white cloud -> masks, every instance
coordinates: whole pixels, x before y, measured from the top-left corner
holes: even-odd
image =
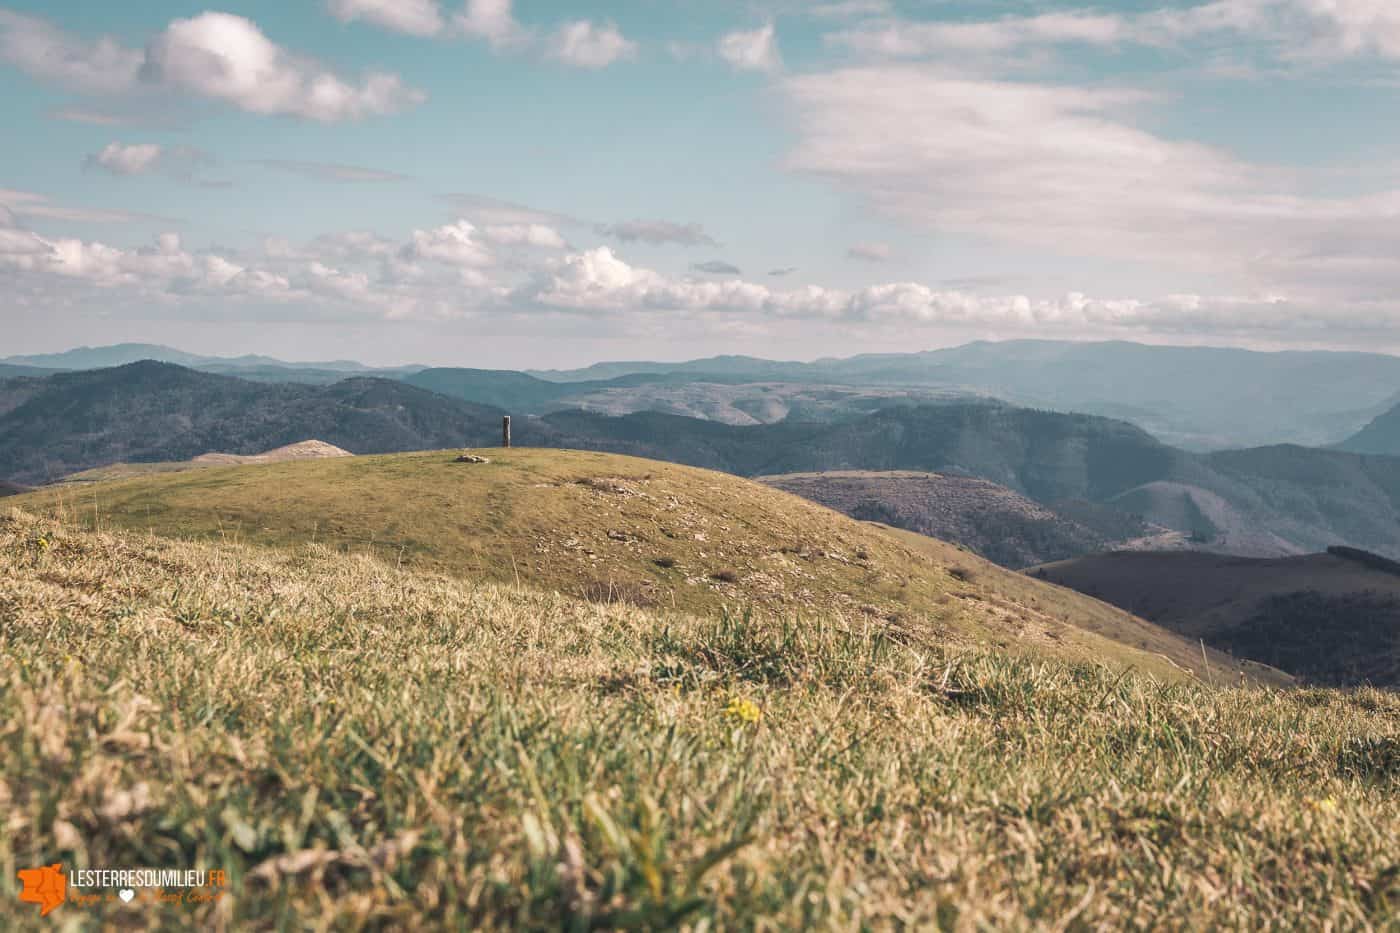
[[[130,175],[141,174],[154,169],[162,156],[162,146],[155,144],[124,144],[113,142],[108,144],[98,153],[88,156],[86,161],[88,165],[101,168],[118,175]]]
[[[702,262],[692,263],[690,268],[694,271],[709,275],[721,275],[725,276],[742,274],[742,270],[732,263],[722,260],[710,260]]]
[[[463,9],[454,19],[454,25],[458,32],[467,36],[485,40],[495,47],[502,47],[527,42],[531,34],[513,17],[512,0],[467,0]]]
[[[475,226],[463,218],[455,223],[428,230],[413,230],[411,244],[404,250],[407,257],[425,259],[461,266],[487,266],[494,263],[494,258],[487,247],[479,239]]]
[[[1125,44],[1164,46],[1213,35],[1231,35],[1272,45],[1277,56],[1284,59],[1321,59],[1371,55],[1400,59],[1400,7],[1388,0],[1215,0],[1188,6],[1166,6],[1138,13],[1120,13],[1105,4],[1102,10],[1085,9],[972,21],[910,21],[887,14],[827,36],[827,41],[873,55],[889,57],[930,57],[955,53],[988,54],[1007,53],[1027,47],[1072,44],[1111,46]]]
[[[126,176],[160,173],[191,181],[200,166],[213,161],[209,155],[193,147],[183,145],[170,147],[147,143],[143,144],[125,144],[112,141],[99,151],[86,157],[84,163],[85,168],[105,171],[113,175]]]
[[[781,69],[782,63],[776,42],[775,26],[770,23],[756,30],[732,32],[722,37],[717,44],[717,54],[735,70],[775,72]]]
[[[792,77],[781,85],[796,117],[797,141],[787,161],[791,169],[820,175],[861,194],[885,216],[921,228],[1049,249],[1051,254],[1134,259],[1162,268],[1174,263],[1196,275],[1226,273],[1251,286],[1321,287],[1322,279],[1314,264],[1345,269],[1340,260],[1391,258],[1400,247],[1400,191],[1384,191],[1344,198],[1309,196],[1276,169],[1247,163],[1213,147],[1160,137],[1132,126],[1128,117],[1143,98],[1133,93],[963,78],[923,66],[879,66]],[[1392,264],[1391,284],[1400,288],[1400,268]]]
[[[985,53],[1006,52],[1023,45],[1065,43],[1110,44],[1127,38],[1130,31],[1129,22],[1120,15],[1068,12],[986,21],[924,23],[892,20],[863,25],[827,36],[829,42],[848,46],[864,53],[893,57],[918,57],[951,52],[970,52]]]
[[[206,97],[222,100],[253,113],[290,115],[327,122],[391,113],[423,100],[423,93],[407,88],[397,76],[384,73],[369,73],[359,85],[352,85],[316,63],[291,54],[269,40],[251,20],[230,14],[209,12],[190,19],[174,21],[148,45],[143,76]]]
[[[92,93],[110,93],[128,90],[135,84],[142,62],[142,52],[124,47],[110,36],[89,40],[69,35],[42,19],[0,9],[0,58],[34,77],[57,82],[76,90]]]
[[[503,246],[529,246],[553,249],[565,249],[569,245],[558,231],[548,225],[536,223],[515,224],[497,224],[487,225],[481,229],[481,237],[491,243]]]
[[[848,258],[870,262],[883,262],[889,260],[892,254],[891,248],[888,244],[876,242],[868,242],[853,245],[848,248],[847,253]]]
[[[558,257],[521,252],[516,263],[496,263],[484,245],[486,233],[461,220],[439,228],[414,230],[403,243],[364,231],[328,235],[299,246],[273,240],[256,252],[194,251],[172,232],[158,236],[152,245],[133,249],[70,237],[48,237],[0,223],[0,287],[17,296],[41,296],[53,306],[112,309],[217,308],[222,319],[272,313],[321,320],[359,318],[439,320],[490,317],[529,329],[528,318],[557,321],[563,313],[609,318],[607,326],[635,331],[660,326],[712,333],[741,331],[756,338],[782,327],[839,327],[860,335],[956,332],[1051,337],[1110,336],[1133,338],[1226,337],[1250,342],[1295,343],[1374,346],[1379,342],[1400,343],[1400,317],[1391,301],[1354,301],[1344,306],[1284,292],[1215,296],[1180,294],[1153,298],[1099,298],[1073,292],[1056,297],[975,294],[913,282],[886,282],[855,289],[807,287],[780,289],[740,279],[676,278],[626,261],[606,246]]]
[[[466,193],[451,193],[442,196],[443,200],[451,204],[458,212],[482,224],[510,225],[515,224],[539,224],[553,227],[585,225],[584,221],[558,212],[542,210],[492,197]]]
[[[703,226],[697,223],[680,223],[657,219],[650,220],[634,219],[613,224],[600,225],[595,228],[600,235],[613,237],[625,243],[642,242],[654,245],[673,243],[689,246],[705,245],[718,246],[718,242],[704,230]]]
[[[423,93],[406,86],[397,75],[372,71],[356,82],[345,79],[307,57],[297,55],[270,41],[252,20],[226,13],[206,12],[192,18],[175,20],[148,42],[144,53],[124,47],[109,37],[89,41],[69,34],[43,20],[0,10],[0,57],[32,76],[55,81],[88,93],[125,93],[142,89],[178,91],[221,101],[252,113],[289,115],[328,122],[392,113],[423,101]]]
[[[636,43],[625,38],[614,24],[596,25],[586,19],[563,24],[553,36],[551,43],[551,55],[559,61],[578,67],[594,69],[606,67],[622,59],[634,57],[637,50]]]
[[[79,207],[54,203],[49,197],[37,193],[10,189],[0,189],[0,207],[4,207],[14,216],[76,222],[107,223],[158,222],[165,224],[180,223],[170,217],[117,210]]]
[[[111,127],[124,125],[126,121],[120,116],[89,110],[74,108],[64,108],[51,113],[52,119],[95,126]]]
[[[343,22],[362,20],[397,32],[420,37],[431,37],[439,34],[445,29],[445,22],[436,0],[327,0],[327,8],[332,15]]]

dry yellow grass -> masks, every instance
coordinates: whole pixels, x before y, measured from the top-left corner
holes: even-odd
[[[315,541],[349,553],[374,553],[400,567],[438,571],[466,579],[521,583],[597,600],[706,613],[762,608],[797,621],[814,616],[865,616],[928,638],[937,629],[947,641],[971,640],[1073,660],[1100,660],[1165,678],[1188,678],[1203,665],[1200,646],[1070,591],[1017,577],[924,538],[894,536],[792,495],[732,475],[637,458],[589,452],[518,448],[487,451],[487,464],[455,464],[455,450],[195,470],[143,476],[79,487],[50,487],[15,500],[19,507],[91,527],[148,531],[181,538],[231,540],[293,548]],[[1215,674],[1233,680],[1242,666],[1252,677],[1277,679],[1278,674],[1210,653]]]
[[[447,578],[317,546],[283,550],[84,532],[14,512],[0,523],[0,927],[44,929],[58,920],[219,929],[605,928],[1288,929],[1396,928],[1400,910],[1400,697],[1375,691],[1228,689],[1160,682],[1108,669],[951,646],[931,632],[856,617],[693,614],[582,602],[555,594]],[[61,860],[70,866],[195,866],[228,870],[231,895],[214,906],[65,907],[43,922],[14,896],[16,869]]]

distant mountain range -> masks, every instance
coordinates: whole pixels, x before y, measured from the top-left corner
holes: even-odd
[[[617,417],[573,410],[515,419],[516,443],[629,453],[752,476],[849,470],[930,472],[988,480],[1084,524],[1144,522],[1180,532],[1198,549],[1253,556],[1305,553],[1343,544],[1400,557],[1400,459],[1286,445],[1200,454],[1168,446],[1132,424],[1097,416],[1039,411],[983,401],[945,401],[939,404],[895,406],[837,421],[740,425],[648,412]],[[501,409],[458,400],[394,380],[357,376],[329,385],[259,383],[147,361],[109,369],[0,381],[0,478],[32,484],[119,461],[186,460],[210,451],[251,454],[314,437],[356,453],[498,444]]]
[[[260,383],[149,361],[112,368],[0,381],[0,477],[23,483],[43,483],[73,472],[122,461],[180,461],[213,451],[250,455],[313,437],[356,453],[393,451],[500,443],[500,411],[452,399],[392,380],[354,376],[329,386]],[[522,445],[555,440],[544,426],[523,422],[515,431]]]
[[[263,381],[330,384],[350,373],[400,379],[468,402],[508,408],[515,414],[540,414],[576,408],[611,414],[658,411],[738,424],[841,420],[894,404],[920,404],[958,398],[996,398],[1017,406],[1093,414],[1129,421],[1163,441],[1185,449],[1202,451],[1287,443],[1320,446],[1340,444],[1357,452],[1400,452],[1400,442],[1352,436],[1400,403],[1400,357],[1367,353],[1291,352],[1268,353],[1207,347],[1162,347],[1120,342],[1005,341],[973,343],[945,350],[792,363],[732,355],[678,363],[636,361],[597,364],[580,370],[527,372],[409,366],[378,370],[348,361],[289,363],[263,356],[224,358],[201,356],[159,346],[133,344],[0,360],[0,365],[84,370],[152,359]]]
[[[735,355],[680,363],[608,363],[571,371],[541,371],[533,374],[556,381],[610,378],[632,374],[722,374],[732,381],[944,388],[999,398],[1018,405],[1103,415],[1132,421],[1167,442],[1199,451],[1286,442],[1314,445],[1337,443],[1400,400],[1400,356],[1309,351],[1267,353],[1228,348],[1151,346],[1122,342],[1090,343],[1020,340],[978,343],[921,353],[868,355],[806,363],[769,361]]]
[[[1400,556],[1400,459],[1287,445],[1199,454],[1170,447],[1130,424],[1094,416],[1062,414],[975,403],[885,409],[862,419],[831,424],[792,423],[739,427],[648,412],[615,418],[580,412],[553,413],[541,420],[559,433],[605,449],[680,461],[746,475],[857,470],[875,471],[908,470],[976,476],[1000,484],[1048,506],[1072,500],[1095,503],[1187,535],[1199,549],[1255,556],[1307,553],[1342,543]]]
[[[373,372],[392,373],[416,371],[424,367],[408,366],[377,369],[354,361],[287,362],[266,356],[248,355],[237,357],[222,357],[193,354],[159,344],[127,343],[100,347],[81,347],[58,353],[15,356],[0,359],[0,364],[35,369],[84,370],[115,367],[142,361],[167,362],[191,368],[218,370],[258,370],[267,368],[332,372],[344,374]]]

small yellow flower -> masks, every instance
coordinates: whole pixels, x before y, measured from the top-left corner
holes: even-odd
[[[762,717],[762,711],[756,703],[746,698],[736,697],[730,699],[724,711],[725,718],[743,724],[750,724],[757,723]]]
[[[1324,798],[1316,798],[1308,797],[1303,800],[1305,804],[1311,811],[1322,813],[1335,813],[1338,809],[1337,801],[1333,797],[1329,796]]]

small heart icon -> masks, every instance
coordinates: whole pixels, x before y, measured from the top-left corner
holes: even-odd
[[[119,891],[118,895],[123,902],[129,903],[135,898],[135,891],[132,889],[123,889]]]

